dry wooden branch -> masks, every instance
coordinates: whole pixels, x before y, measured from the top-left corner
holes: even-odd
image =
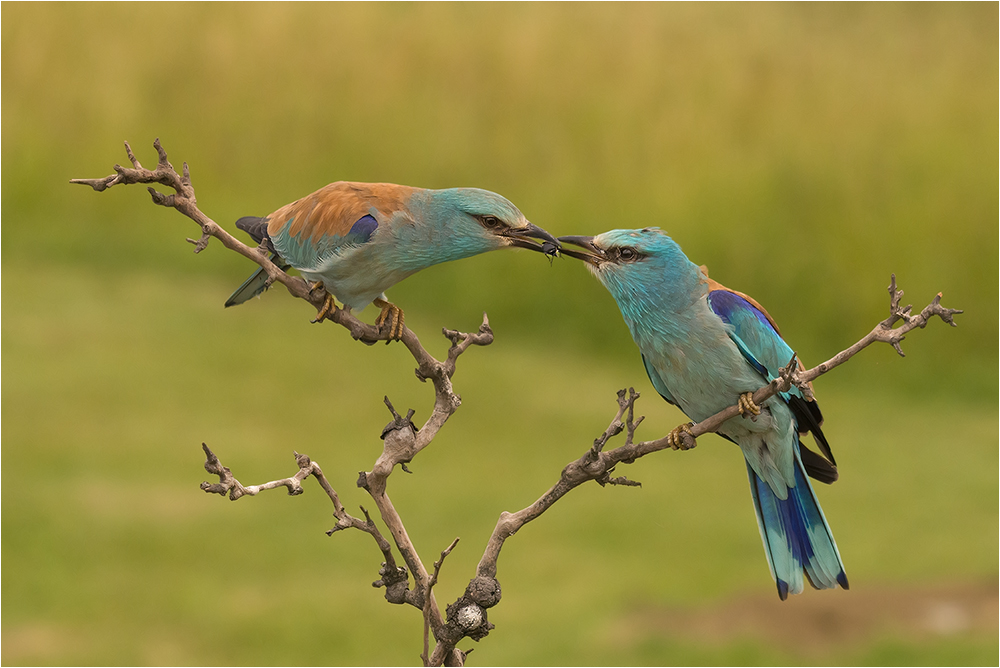
[[[188,164],[184,163],[183,174],[176,174],[158,138],[153,144],[158,156],[157,168],[150,170],[142,167],[127,141],[125,147],[132,169],[115,164],[114,174],[98,179],[70,179],[71,183],[87,185],[100,192],[117,185],[157,183],[173,188],[175,192],[167,196],[149,186],[154,203],[176,209],[197,223],[203,229],[199,241],[188,240],[196,245],[195,252],[203,250],[213,236],[226,246],[264,268],[271,280],[283,283],[292,295],[308,302],[318,309],[326,302],[327,292],[321,289],[310,290],[310,286],[300,277],[291,276],[270,261],[268,253],[259,248],[246,246],[199,210]],[[438,361],[425,350],[414,333],[406,326],[400,339],[417,362],[416,376],[422,381],[431,380],[435,389],[436,401],[428,421],[421,429],[414,453],[426,447],[440,428],[461,403],[461,399],[454,391],[451,380],[456,368],[456,359],[472,345],[485,346],[493,342],[493,335],[486,313],[477,333],[464,333],[444,328],[443,333],[452,343],[445,362]],[[326,318],[346,328],[354,338],[370,344],[381,340],[390,341],[389,333],[359,320],[346,309],[341,308]]]
[[[384,558],[375,587],[386,587],[385,598],[393,604],[407,603],[422,611],[424,622],[423,665],[463,665],[467,654],[455,646],[464,636],[479,641],[493,629],[486,611],[500,602],[502,593],[496,577],[499,556],[505,540],[543,513],[571,490],[590,480],[606,485],[639,486],[624,476],[611,477],[616,466],[664,449],[688,449],[694,447],[698,436],[718,430],[724,422],[741,414],[736,404],[707,419],[653,441],[635,442],[635,434],[644,417],[635,418],[634,405],[639,396],[632,388],[618,392],[618,411],[608,427],[581,457],[564,468],[557,483],[531,505],[515,513],[502,512],[475,573],[463,595],[447,607],[447,622],[443,619],[432,592],[445,557],[455,548],[458,538],[442,553],[431,575],[423,565],[399,515],[386,492],[387,480],[397,465],[403,468],[428,444],[462,403],[451,383],[458,357],[473,345],[488,346],[494,339],[486,313],[477,333],[442,330],[451,343],[444,363],[429,355],[411,329],[404,327],[401,339],[417,363],[416,375],[421,381],[432,380],[436,397],[430,416],[419,429],[413,422],[414,410],[401,417],[386,396],[385,402],[394,419],[382,430],[383,449],[371,471],[359,473],[358,483],[373,499],[407,568],[396,566],[391,546],[362,506],[365,521],[348,514],[319,466],[307,456],[294,453],[300,470],[292,477],[244,487],[205,444],[206,470],[219,476],[219,483],[201,483],[204,491],[228,496],[232,500],[284,486],[292,496],[303,493],[302,481],[313,475],[332,501],[337,524],[326,534],[352,528],[371,534]],[[311,290],[304,280],[287,274],[271,262],[265,248],[252,248],[238,241],[198,209],[187,163],[177,175],[158,140],[154,141],[158,163],[154,171],[143,168],[126,142],[126,151],[132,167],[114,166],[115,173],[101,179],[74,179],[70,182],[87,185],[99,192],[116,185],[159,183],[175,190],[168,196],[148,187],[154,203],[176,209],[199,224],[203,234],[194,244],[196,253],[204,249],[212,237],[264,268],[270,280],[284,284],[291,294],[319,308],[327,301],[325,290]],[[908,332],[925,326],[935,315],[955,327],[953,316],[963,311],[940,306],[940,294],[917,315],[911,315],[911,306],[901,307],[902,290],[897,290],[894,274],[890,286],[890,316],[854,345],[808,371],[794,357],[775,379],[752,394],[757,405],[795,385],[810,399],[811,381],[841,364],[875,341],[889,343],[902,356],[900,343]],[[339,309],[327,318],[349,330],[353,338],[369,344],[391,338],[389,333],[356,319],[347,309]],[[625,431],[625,443],[606,451],[607,442]],[[430,656],[428,631],[432,632],[437,642]],[[413,574],[414,588],[409,587],[408,571]]]
[[[321,467],[305,454],[293,453],[300,471],[290,477],[257,485],[244,486],[235,477],[229,468],[224,466],[207,444],[203,443],[202,447],[206,455],[205,470],[219,476],[219,483],[202,482],[200,487],[203,491],[229,497],[233,501],[245,496],[256,496],[259,492],[286,486],[290,497],[304,493],[301,482],[310,476],[315,477],[332,502],[337,523],[334,527],[327,531],[327,535],[349,528],[358,529],[372,536],[383,555],[385,560],[380,571],[381,579],[372,584],[376,587],[386,586],[386,599],[393,603],[407,602],[419,607],[417,600],[408,589],[406,570],[396,566],[391,547],[363,507],[361,509],[365,516],[364,522],[346,512],[336,492],[323,473]]]
[[[434,570],[429,581],[428,580],[425,596],[425,602],[423,610],[424,617],[423,641],[424,645],[423,652],[421,656],[424,666],[430,666],[428,653],[429,647],[429,637],[428,632],[431,622],[431,614],[430,603],[432,600],[432,590],[438,579],[439,573],[445,559],[452,551],[460,540],[457,536],[450,545],[444,550],[441,553],[440,559],[434,562]]]
[[[494,340],[485,312],[478,332],[466,333],[445,329],[442,334],[452,342],[445,361],[439,361],[429,354],[412,331],[404,326],[400,339],[417,363],[416,376],[422,381],[431,380],[435,391],[435,402],[429,418],[419,430],[411,421],[414,411],[410,410],[405,419],[396,413],[388,399],[386,403],[393,415],[393,420],[382,433],[384,448],[371,472],[361,473],[358,484],[370,493],[391,533],[396,546],[415,580],[415,588],[409,590],[407,569],[396,565],[389,542],[382,536],[363,507],[364,521],[347,514],[336,493],[318,466],[306,456],[296,454],[300,469],[294,476],[257,485],[243,486],[203,443],[207,458],[206,469],[220,477],[220,483],[202,483],[203,491],[229,496],[232,500],[279,487],[286,487],[292,496],[303,493],[301,482],[312,474],[331,498],[337,523],[327,534],[354,527],[373,536],[385,559],[374,586],[386,588],[386,599],[393,603],[408,603],[421,610],[436,639],[444,624],[430,587],[432,582],[385,490],[388,477],[397,464],[406,470],[405,464],[430,443],[461,402],[452,385],[458,357],[473,345],[486,346]],[[153,144],[158,156],[157,166],[152,171],[141,166],[127,141],[124,146],[132,168],[114,165],[114,174],[100,179],[71,179],[71,183],[87,185],[100,192],[117,185],[160,184],[174,189],[169,196],[148,187],[153,203],[176,209],[199,225],[202,233],[198,240],[188,239],[198,253],[205,249],[212,237],[265,269],[269,282],[281,282],[292,295],[308,302],[319,310],[327,300],[326,290],[312,289],[302,278],[289,275],[271,261],[266,249],[243,244],[198,209],[188,165],[184,162],[182,175],[176,173],[158,139]],[[360,321],[344,307],[325,318],[347,329],[353,338],[368,344],[391,339],[390,332]],[[466,654],[452,647],[436,654],[441,662],[460,666]]]

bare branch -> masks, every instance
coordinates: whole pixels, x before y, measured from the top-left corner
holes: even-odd
[[[444,623],[428,584],[431,580],[385,490],[387,480],[396,464],[407,470],[405,464],[430,443],[443,425],[461,404],[461,399],[454,391],[451,381],[458,357],[471,345],[488,346],[494,339],[485,313],[479,331],[471,334],[445,329],[442,333],[452,342],[445,362],[438,361],[423,348],[417,336],[405,325],[399,338],[417,362],[416,376],[422,381],[431,380],[435,391],[435,403],[427,422],[419,429],[412,423],[413,409],[403,418],[396,412],[386,397],[386,403],[393,415],[393,420],[382,433],[384,448],[371,472],[360,474],[358,485],[369,491],[417,585],[412,591],[407,589],[407,569],[395,566],[389,543],[381,536],[364,507],[365,521],[350,516],[318,466],[307,457],[296,454],[300,469],[294,476],[254,486],[243,486],[205,445],[207,470],[220,476],[219,484],[203,483],[202,490],[236,498],[283,486],[293,495],[302,493],[301,482],[311,474],[316,477],[333,502],[338,523],[327,534],[349,528],[357,528],[373,536],[385,559],[376,586],[386,586],[386,599],[394,603],[407,603],[426,611],[425,617],[436,638]],[[320,312],[315,321],[330,320],[348,330],[353,338],[368,344],[393,338],[389,327],[381,328],[360,321],[346,308],[327,309],[328,293],[322,288],[308,285],[302,278],[289,275],[272,262],[267,248],[247,246],[225,231],[198,208],[188,165],[184,162],[182,175],[176,173],[158,139],[153,143],[158,157],[156,169],[143,168],[127,141],[125,147],[131,168],[115,165],[113,174],[102,179],[72,179],[71,183],[87,185],[99,192],[117,185],[160,184],[174,190],[168,195],[148,187],[153,203],[174,208],[197,223],[201,229],[199,240],[188,239],[197,254],[205,249],[212,238],[261,266],[268,275],[268,286],[276,281],[282,283],[292,295],[308,302]],[[452,646],[441,653],[440,660],[456,665],[464,661],[465,654]]]
[[[431,588],[436,576],[430,575],[421,561],[401,518],[386,491],[387,481],[397,463],[401,466],[410,461],[422,448],[427,446],[448,417],[456,410],[460,401],[453,403],[448,400],[453,396],[449,377],[454,371],[454,360],[470,345],[486,345],[493,340],[484,314],[484,324],[477,335],[451,332],[454,344],[448,356],[452,363],[451,369],[427,355],[428,367],[433,369],[436,394],[435,411],[441,411],[441,420],[430,419],[418,430],[412,421],[413,411],[409,410],[405,417],[398,413],[387,396],[384,401],[393,418],[382,431],[383,451],[370,472],[360,472],[357,486],[364,488],[374,500],[400,554],[414,576],[414,591],[407,593],[423,608],[425,623],[438,641],[433,654],[427,658],[427,646],[422,658],[431,665],[461,665],[466,655],[454,646],[466,633],[450,619],[446,627]],[[472,632],[488,633],[487,624],[473,624]],[[442,555],[447,556],[454,544]],[[437,573],[441,564],[435,564]]]
[[[609,439],[628,429],[626,444],[631,447],[635,429],[641,421],[633,422],[631,418],[635,402],[640,396],[631,388],[617,392],[618,411],[611,423],[602,435],[595,440],[594,445],[577,460],[569,464],[563,469],[559,481],[531,505],[515,513],[502,512],[477,568],[477,577],[493,579],[496,575],[499,554],[506,539],[512,536],[526,524],[538,517],[567,493],[588,480],[603,480],[606,485],[610,480],[609,476],[618,462],[625,461],[625,456],[610,464],[609,454],[602,451]],[[622,417],[627,415],[627,421],[623,424]],[[611,452],[620,452],[621,448]]]
[[[423,614],[424,618],[423,639],[424,644],[423,651],[421,656],[424,667],[429,665],[429,631],[431,616],[430,603],[432,599],[431,595],[433,586],[437,583],[439,573],[445,559],[452,551],[460,540],[457,536],[452,543],[444,550],[441,553],[440,559],[434,562],[434,570],[430,579],[427,584]]]
[[[208,493],[216,493],[224,496],[228,493],[230,500],[234,501],[246,495],[255,496],[262,491],[286,486],[289,495],[293,496],[302,494],[301,481],[312,473],[308,457],[294,453],[300,469],[294,476],[257,485],[244,486],[233,476],[230,469],[222,465],[218,458],[204,442],[202,446],[207,458],[205,468],[208,472],[219,476],[221,482],[214,484],[202,482],[200,486],[202,490]]]
[[[465,636],[477,641],[487,636],[494,627],[488,620],[487,610],[501,602],[501,591],[499,583],[495,578],[476,576],[468,585],[462,597],[447,606],[447,624],[437,633],[438,642],[433,653],[428,660],[428,665],[464,665],[465,656],[469,654],[458,649],[454,646]]]
[[[952,309],[941,306],[942,293],[938,293],[932,301],[918,315],[910,315],[912,304],[900,308],[900,302],[904,292],[896,288],[896,277],[893,273],[888,290],[890,294],[890,316],[875,327],[868,335],[853,346],[814,368],[797,375],[796,382],[808,382],[846,361],[861,350],[876,341],[890,343],[900,356],[905,356],[899,344],[904,340],[906,334],[916,328],[924,328],[935,315],[951,326],[956,327],[953,316],[964,312],[959,309]],[[895,327],[898,321],[903,321],[902,325]]]
[[[720,429],[723,423],[741,413],[736,404],[697,424],[683,425],[664,438],[635,443],[635,434],[644,417],[635,417],[634,405],[639,396],[632,388],[618,392],[618,411],[608,427],[581,457],[564,468],[557,483],[531,505],[515,513],[502,512],[473,578],[462,597],[447,607],[446,623],[432,593],[445,558],[456,546],[458,538],[442,553],[431,574],[423,565],[399,515],[386,492],[387,481],[397,464],[402,468],[430,443],[461,402],[452,385],[458,357],[473,345],[486,346],[494,340],[486,313],[477,333],[442,330],[451,343],[445,362],[438,361],[424,349],[416,335],[403,324],[400,338],[417,363],[416,376],[422,381],[431,380],[435,391],[434,407],[421,428],[413,424],[414,409],[401,416],[386,396],[385,401],[393,420],[382,430],[383,450],[370,472],[359,473],[358,485],[371,495],[407,568],[396,566],[390,542],[382,535],[363,506],[364,520],[349,515],[319,466],[307,456],[294,453],[299,470],[294,476],[245,487],[205,444],[206,470],[219,477],[219,483],[201,483],[202,490],[236,499],[284,486],[290,495],[303,494],[302,481],[313,475],[331,500],[337,522],[327,535],[353,527],[372,536],[384,558],[375,587],[386,587],[385,598],[393,604],[407,603],[423,611],[424,626],[423,663],[427,665],[463,665],[467,654],[454,646],[463,638],[482,639],[492,630],[486,611],[501,600],[501,587],[496,578],[497,563],[504,541],[545,511],[572,489],[592,479],[602,485],[640,486],[625,476],[611,477],[616,466],[666,448],[683,449],[695,448],[697,436]],[[131,168],[114,165],[114,173],[101,179],[71,179],[100,192],[117,185],[158,184],[174,190],[169,195],[148,187],[153,204],[176,209],[199,225],[202,233],[197,240],[187,239],[199,254],[213,238],[264,268],[268,285],[280,281],[292,295],[311,303],[319,312],[315,321],[330,320],[349,330],[353,338],[368,344],[393,339],[391,330],[361,322],[346,308],[327,308],[331,302],[326,290],[289,275],[272,262],[267,247],[251,248],[233,237],[198,209],[187,163],[178,175],[157,138],[154,144],[158,159],[155,170],[144,169],[126,141],[125,146]],[[811,381],[846,361],[876,340],[891,344],[899,354],[906,334],[936,316],[955,327],[953,316],[963,311],[940,306],[941,294],[915,316],[910,305],[900,306],[903,292],[897,289],[894,274],[890,286],[890,316],[859,342],[818,366],[806,371],[794,356],[778,377],[752,394],[753,402],[759,405],[796,385],[811,400]],[[609,440],[625,432],[625,443],[607,451]],[[433,633],[437,644],[429,657],[429,632]],[[409,589],[409,573],[413,573],[414,589]]]
[[[445,362],[440,362],[429,355],[422,348],[418,350],[404,338],[404,342],[418,363],[416,374],[421,381],[431,380],[434,386],[436,395],[435,404],[430,416],[423,426],[416,440],[415,446],[417,453],[428,445],[447,420],[461,406],[461,397],[454,392],[451,379],[455,372],[458,357],[472,345],[481,346],[491,345],[495,337],[489,323],[488,315],[484,313],[482,323],[476,333],[466,333],[445,329],[441,331],[452,343]]]
[[[215,484],[204,482],[199,485],[204,492],[230,496],[230,500],[236,500],[244,496],[254,496],[263,491],[285,486],[293,496],[304,493],[301,482],[309,476],[315,477],[334,505],[334,515],[338,520],[335,526],[327,531],[327,535],[349,528],[357,529],[371,535],[382,553],[384,561],[379,572],[381,578],[373,583],[374,587],[386,587],[385,598],[391,603],[408,603],[422,609],[422,596],[408,589],[408,577],[406,569],[397,567],[389,543],[382,535],[365,509],[361,508],[366,520],[354,517],[346,512],[336,492],[323,473],[319,465],[306,455],[294,453],[299,470],[294,476],[257,485],[243,486],[232,474],[230,469],[224,465],[204,442],[202,446],[207,458],[205,467],[208,472],[219,476],[220,482]]]

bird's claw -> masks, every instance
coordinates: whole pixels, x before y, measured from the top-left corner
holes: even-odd
[[[327,293],[323,304],[318,311],[316,317],[310,322],[314,324],[319,323],[333,315],[338,309],[333,297],[331,294]],[[318,288],[322,288],[323,286],[322,282],[317,282],[310,286],[310,292]]]
[[[688,450],[694,447],[695,443],[694,441],[695,437],[691,430],[693,423],[689,422],[675,427],[667,436],[667,442],[670,447],[675,450]]]
[[[399,341],[402,335],[404,327],[404,315],[402,309],[390,302],[380,299],[376,299],[373,303],[383,309],[376,320],[375,325],[381,330],[387,320],[389,324],[388,330],[390,336],[386,342],[387,344],[394,340]]]
[[[753,401],[753,392],[747,392],[740,395],[737,406],[742,417],[747,417],[747,413],[750,413],[753,417],[759,415],[761,411],[760,407]]]

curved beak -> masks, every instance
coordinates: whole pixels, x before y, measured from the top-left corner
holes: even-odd
[[[584,261],[594,266],[598,266],[605,259],[603,251],[593,244],[594,236],[561,236],[558,240],[563,243],[578,246],[586,250],[580,251],[566,248],[562,248],[562,254]]]
[[[545,230],[529,222],[525,227],[508,230],[503,234],[509,238],[512,246],[538,251],[550,257],[556,257],[562,249],[558,240]]]

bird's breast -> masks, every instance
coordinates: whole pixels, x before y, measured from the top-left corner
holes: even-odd
[[[707,316],[675,314],[669,326],[659,328],[637,327],[633,334],[648,363],[654,367],[673,397],[688,416],[695,420],[702,420],[734,403],[740,393],[757,390],[762,380],[747,363],[729,337],[721,322],[711,314]]]
[[[417,271],[385,257],[373,243],[347,249],[326,258],[316,266],[302,272],[309,279],[322,281],[329,292],[353,309],[361,309],[394,285]]]

